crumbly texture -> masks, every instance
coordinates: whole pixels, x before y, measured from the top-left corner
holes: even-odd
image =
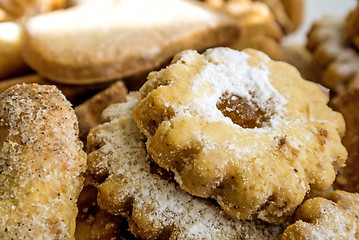
[[[273,223],[279,223],[291,215],[310,189],[326,189],[333,183],[337,169],[343,166],[348,154],[340,142],[346,128],[342,115],[327,107],[328,97],[327,92],[314,83],[302,79],[295,68],[285,63],[273,61],[261,52],[249,49],[241,52],[226,48],[208,49],[202,56],[195,51],[185,51],[177,55],[170,66],[158,72],[152,72],[144,86],[140,90],[143,98],[134,111],[134,118],[138,126],[148,139],[146,144],[149,155],[160,167],[175,173],[175,179],[184,190],[196,196],[215,199],[227,214],[242,219],[252,219],[257,218]]]
[[[350,239],[354,240],[359,238],[359,221],[358,217],[359,213],[359,194],[355,194],[337,190],[331,195],[329,199],[319,198],[315,198],[307,200],[303,204],[296,212],[296,222],[288,227],[287,228],[278,240],[303,240],[310,239],[314,240],[327,239]]]
[[[108,121],[93,129],[88,136],[89,170],[92,176],[100,182],[98,201],[100,207],[114,214],[121,214],[128,218],[130,229],[132,233],[143,239],[273,239],[281,233],[283,227],[266,224],[260,221],[247,221],[237,220],[222,214],[220,209],[212,201],[197,198],[181,190],[173,180],[170,174],[155,166],[146,153],[145,138],[138,129],[132,117],[133,109],[139,101],[131,97],[127,103],[115,104],[107,108],[103,113],[103,117]]]
[[[0,239],[74,239],[75,223],[77,212],[76,204],[78,195],[82,188],[83,182],[81,175],[85,171],[86,155],[82,150],[82,144],[78,138],[78,129],[76,116],[69,103],[57,88],[53,86],[30,85],[17,85],[0,94],[0,190]]]
[[[206,0],[205,3],[213,8],[221,11],[237,20],[237,23],[241,29],[241,35],[237,40],[230,43],[229,47],[239,50],[247,48],[252,48],[260,50],[264,52],[274,59],[281,60],[284,56],[279,42],[283,36],[282,30],[277,23],[270,9],[266,4],[259,2],[254,2],[250,0],[241,1],[233,0],[228,1]]]
[[[31,18],[27,23],[25,29],[25,39],[22,53],[26,62],[41,75],[58,82],[67,83],[83,84],[109,81],[133,75],[156,68],[175,54],[185,49],[202,49],[223,44],[237,38],[239,33],[239,29],[234,20],[225,15],[213,11],[199,3],[187,0],[136,0],[108,0],[104,1],[92,1],[62,11],[58,11]]]
[[[339,170],[336,180],[335,184],[335,188],[351,192],[359,192],[359,127],[358,123],[359,121],[359,114],[357,113],[359,108],[359,88],[354,88],[346,91],[335,97],[332,102],[334,108],[343,114],[346,124],[347,128],[346,133],[342,140],[343,144],[348,151],[348,159],[345,167]]]
[[[344,28],[344,19],[330,16],[325,16],[314,22],[308,34],[308,38],[307,47],[312,54],[314,59],[321,69],[322,75],[320,83],[334,91],[336,93],[344,92],[346,89],[359,86],[359,53],[349,44],[349,40]]]
[[[349,38],[349,40],[358,50],[359,48],[359,28],[358,24],[359,20],[359,4],[357,4],[356,8],[351,11],[350,11],[345,20],[344,27],[345,31]]]

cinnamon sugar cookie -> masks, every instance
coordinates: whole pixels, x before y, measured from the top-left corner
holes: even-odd
[[[311,239],[359,239],[359,234],[358,230],[359,226],[359,221],[358,217],[359,213],[359,194],[348,193],[343,191],[335,191],[329,199],[319,198],[315,198],[305,201],[301,207],[296,211],[296,222],[288,227],[278,240]]]
[[[322,75],[320,83],[339,93],[348,88],[359,86],[359,54],[349,43],[348,37],[344,30],[344,19],[330,16],[326,16],[313,23],[312,27],[308,34],[307,48],[313,53],[313,58],[321,66]]]
[[[343,117],[338,113],[331,110],[327,105],[328,95],[316,84],[302,79],[295,68],[285,63],[272,61],[261,52],[249,49],[241,52],[226,48],[209,49],[202,55],[194,51],[185,51],[175,56],[170,66],[158,72],[152,72],[144,86],[140,90],[143,98],[134,111],[134,118],[138,126],[148,139],[146,144],[149,155],[161,167],[174,173],[175,179],[183,189],[196,196],[215,199],[228,215],[242,219],[251,219],[258,218],[273,223],[280,223],[297,208],[310,188],[325,189],[333,183],[337,169],[343,166],[347,156],[347,152],[340,142],[345,129]]]
[[[79,140],[77,120],[74,112],[69,103],[57,88],[53,86],[40,86],[36,84],[26,84],[12,87],[0,94],[0,203],[0,239],[74,239],[75,221],[77,214],[77,198],[82,188],[84,179],[81,175],[85,172],[86,156],[82,149],[82,144]]]
[[[164,171],[156,166],[148,157],[144,143],[145,139],[137,127],[132,116],[132,111],[139,101],[133,98],[129,98],[127,103],[113,104],[102,113],[106,122],[91,130],[88,139],[89,173],[100,183],[98,201],[101,208],[106,210],[113,214],[127,216],[131,232],[142,239],[274,239],[283,231],[282,226],[277,226],[266,224],[260,221],[244,221],[232,218],[222,214],[220,209],[212,201],[197,198],[181,190],[173,180],[171,174]]]

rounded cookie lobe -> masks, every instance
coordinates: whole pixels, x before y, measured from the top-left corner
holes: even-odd
[[[77,212],[77,198],[82,188],[83,182],[81,175],[85,170],[86,156],[82,149],[82,144],[79,140],[77,121],[75,114],[70,104],[55,86],[42,86],[35,84],[25,84],[13,86],[0,95],[0,170],[0,227],[0,239],[74,239],[75,223]]]
[[[330,199],[325,199],[320,197],[306,200],[296,212],[296,222],[291,225],[289,225],[282,235],[278,239],[280,240],[289,239],[358,239],[359,235],[357,230],[359,225],[358,217],[359,211],[359,195],[338,190],[331,194]]]
[[[316,84],[303,80],[296,69],[287,64],[273,61],[259,51],[249,49],[241,52],[225,48],[208,49],[202,56],[194,51],[184,51],[176,56],[169,67],[158,72],[151,73],[147,82],[141,89],[142,99],[134,111],[134,118],[138,126],[148,139],[146,144],[149,155],[161,167],[175,173],[175,179],[184,190],[196,196],[214,198],[228,215],[242,219],[252,219],[256,217],[272,223],[281,223],[303,201],[305,194],[311,189],[325,189],[333,183],[337,169],[343,166],[347,156],[347,152],[340,142],[345,129],[343,117],[338,113],[333,111],[327,106],[328,96]]]

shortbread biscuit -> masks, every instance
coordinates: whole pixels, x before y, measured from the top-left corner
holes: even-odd
[[[108,106],[115,103],[124,102],[126,99],[127,91],[125,86],[122,81],[118,81],[112,85],[84,102],[75,108],[75,112],[79,120],[80,138],[85,139],[90,129],[98,125],[102,122],[101,115],[102,111]]]
[[[55,86],[41,86],[33,84],[15,86],[0,94],[0,175],[0,239],[74,239],[75,223],[77,212],[76,202],[83,185],[83,178],[81,174],[85,171],[86,161],[86,156],[78,137],[78,128],[76,116],[70,104]]]
[[[359,116],[357,111],[359,108],[359,88],[353,88],[342,93],[334,98],[332,102],[334,108],[343,114],[346,123],[347,129],[346,133],[342,140],[343,144],[348,151],[348,159],[345,167],[339,170],[337,178],[335,184],[336,188],[351,192],[359,192],[359,128],[358,124],[359,120]]]
[[[359,86],[359,55],[357,51],[348,44],[348,38],[344,30],[344,19],[330,16],[326,16],[314,22],[308,34],[307,48],[313,53],[313,57],[317,64],[321,67],[322,75],[320,83],[338,93],[342,92],[349,88]]]
[[[359,194],[348,193],[343,191],[335,191],[329,199],[319,198],[315,198],[305,201],[301,207],[296,211],[296,222],[288,227],[278,240],[292,240],[297,239],[301,240],[310,239],[359,239],[359,233],[357,230],[359,226],[359,221],[358,217],[359,213]]]
[[[106,122],[91,130],[88,139],[89,173],[100,182],[98,201],[100,207],[112,213],[127,216],[131,232],[142,239],[274,239],[282,232],[282,226],[274,226],[258,221],[247,221],[237,220],[222,214],[220,209],[211,201],[197,198],[181,190],[172,179],[170,174],[165,172],[159,168],[148,158],[144,142],[145,138],[138,129],[132,117],[132,111],[139,101],[130,97],[128,103],[113,104],[102,113]]]
[[[106,1],[96,1],[86,4],[82,4],[65,10],[34,17],[29,20],[26,27],[23,55],[26,62],[40,74],[52,80],[64,83],[83,84],[108,81],[133,75],[156,68],[179,51],[186,49],[201,49],[226,43],[238,37],[239,31],[238,27],[232,19],[222,14],[212,11],[201,4],[183,0],[135,0],[110,0]]]
[[[348,153],[340,142],[346,128],[342,115],[331,110],[327,105],[329,97],[317,84],[303,80],[295,68],[283,62],[272,61],[264,54],[258,51],[249,49],[241,52],[226,48],[208,49],[202,56],[195,51],[185,51],[175,56],[170,66],[158,72],[152,72],[144,86],[140,90],[143,98],[134,111],[134,118],[138,126],[148,139],[146,144],[149,155],[160,167],[174,172],[176,180],[183,189],[196,196],[215,199],[227,214],[242,219],[251,219],[258,218],[273,223],[280,223],[292,214],[310,188],[319,189],[326,189],[333,183],[337,170],[344,165]]]

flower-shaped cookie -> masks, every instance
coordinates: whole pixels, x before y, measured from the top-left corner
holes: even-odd
[[[175,179],[184,190],[196,196],[214,198],[228,215],[244,219],[252,219],[256,217],[272,223],[282,222],[303,200],[310,188],[325,189],[333,183],[337,169],[343,166],[347,156],[347,152],[340,142],[345,128],[343,118],[339,113],[333,111],[327,106],[328,98],[326,92],[314,83],[303,80],[296,69],[285,63],[272,61],[267,56],[256,50],[246,50],[241,52],[227,48],[208,49],[202,56],[195,51],[185,51],[175,56],[170,66],[158,72],[151,72],[148,81],[141,89],[143,98],[134,111],[134,118],[138,126],[148,139],[147,144],[148,153],[159,166],[175,173]]]

